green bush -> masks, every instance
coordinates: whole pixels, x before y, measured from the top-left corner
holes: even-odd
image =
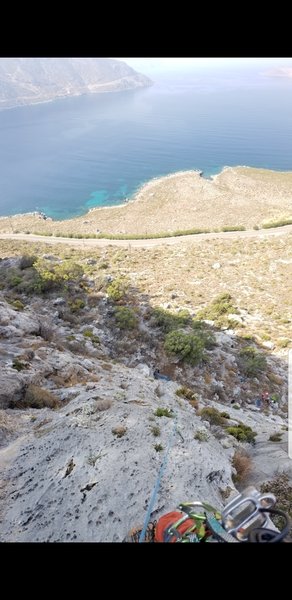
[[[173,418],[174,416],[174,415],[173,411],[167,408],[157,408],[154,414],[155,416],[159,417],[163,417]]]
[[[39,276],[38,280],[36,282],[36,291],[45,292],[54,289],[58,289],[71,282],[79,283],[83,275],[84,271],[82,266],[70,259],[66,259],[61,262],[56,263],[48,259],[38,258],[34,264],[34,268]]]
[[[226,429],[227,433],[231,435],[237,439],[239,441],[243,442],[254,443],[257,433],[252,430],[251,427],[245,425],[245,424],[241,423],[237,426],[227,427]]]
[[[215,425],[224,426],[225,424],[225,419],[216,408],[210,407],[205,407],[199,412],[199,416],[204,420],[208,421],[211,425]]]
[[[193,318],[191,322],[192,329],[194,330],[196,334],[203,341],[205,349],[213,349],[217,344],[216,339],[213,333],[208,325],[202,320],[198,320],[197,318]]]
[[[100,342],[100,340],[98,336],[94,335],[91,329],[85,329],[83,332],[84,337],[89,338],[93,344],[99,344]]]
[[[254,341],[254,336],[252,334],[248,334],[248,333],[246,334],[242,334],[241,337],[243,340],[250,341]]]
[[[164,347],[166,353],[176,355],[180,360],[188,362],[193,365],[194,365],[201,361],[203,357],[204,353],[204,342],[199,335],[193,334],[188,334],[178,330],[179,331],[172,331],[168,333],[165,340]]]
[[[75,298],[77,299],[68,302],[71,312],[73,313],[77,312],[85,307],[85,301],[79,298]]]
[[[187,400],[194,409],[198,409],[199,405],[199,401],[196,394],[190,389],[185,386],[181,386],[183,387],[177,389],[175,393],[176,393],[176,395],[183,398]]]
[[[12,302],[13,309],[14,308],[16,310],[22,310],[26,307],[25,306],[20,300],[17,299]]]
[[[270,441],[277,442],[281,442],[282,440],[282,434],[281,432],[277,432],[275,433],[270,435],[269,440]]]
[[[236,308],[232,303],[232,296],[228,293],[222,293],[215,298],[210,305],[198,311],[197,316],[200,319],[207,319],[216,322],[220,317],[221,319],[220,325],[223,323],[222,319],[223,315],[225,317],[229,314],[238,312]]]
[[[122,300],[125,296],[126,295],[127,287],[125,279],[121,278],[117,278],[107,286],[106,291],[109,297],[112,301],[118,301]]]
[[[188,400],[191,400],[196,398],[196,395],[193,390],[185,386],[183,386],[179,388],[175,392],[177,396],[182,397]]]
[[[121,329],[132,329],[136,328],[138,322],[137,319],[135,312],[130,308],[126,307],[116,307],[114,312],[114,316],[117,326]]]
[[[163,451],[163,446],[160,444],[156,444],[154,447],[154,448],[156,452],[160,452]]]
[[[27,368],[26,365],[17,358],[14,358],[12,364],[12,368],[18,371],[19,372]]]
[[[197,441],[203,442],[208,441],[209,437],[207,432],[203,430],[198,430],[194,435],[194,439],[199,440]]]
[[[274,402],[274,403],[278,403],[280,399],[278,394],[274,393],[270,395],[270,400]]]
[[[282,219],[281,219],[278,221],[271,222],[262,224],[262,228],[266,229],[269,228],[276,228],[292,224],[292,218],[286,218]]]
[[[239,351],[239,357],[238,362],[241,369],[244,374],[249,377],[255,377],[260,373],[265,371],[267,367],[267,362],[266,358],[263,354],[258,352],[252,346],[248,346]]]
[[[239,226],[225,226],[221,228],[221,231],[224,232],[241,231],[245,231],[246,228],[243,226],[237,225]]]
[[[168,333],[173,330],[188,325],[190,322],[190,315],[188,310],[182,310],[175,314],[168,310],[160,308],[153,309],[152,318],[154,326],[159,327],[166,333]]]
[[[156,437],[160,436],[161,432],[161,431],[159,426],[152,426],[151,429],[151,431],[154,437]]]
[[[10,280],[10,287],[17,287],[22,281],[22,277],[17,275],[13,275]]]

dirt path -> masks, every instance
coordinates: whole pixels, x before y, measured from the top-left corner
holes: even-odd
[[[287,225],[282,227],[258,230],[251,230],[230,232],[226,232],[199,234],[153,239],[147,239],[141,240],[137,239],[125,240],[93,239],[78,239],[47,236],[41,236],[30,234],[22,234],[0,233],[0,239],[7,240],[22,240],[30,242],[42,242],[50,245],[63,244],[80,247],[102,247],[112,245],[123,247],[142,247],[146,248],[163,245],[174,245],[183,242],[201,242],[205,240],[221,239],[222,240],[228,239],[251,238],[265,238],[271,236],[280,236],[286,234],[292,233],[292,225]]]

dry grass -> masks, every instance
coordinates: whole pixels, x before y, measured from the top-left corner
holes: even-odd
[[[236,484],[244,484],[248,477],[251,471],[252,462],[250,457],[244,450],[240,449],[235,452],[232,462],[232,466],[236,469],[236,474],[233,478]]]
[[[112,401],[108,399],[103,399],[105,400],[99,400],[96,405],[96,412],[101,412],[109,409],[112,405]]]
[[[127,427],[120,425],[118,426],[117,426],[112,429],[112,433],[117,437],[119,438],[123,437],[126,433],[127,431]]]
[[[55,397],[52,393],[36,385],[30,384],[27,389],[24,398],[21,403],[17,403],[13,405],[13,408],[21,407],[24,408],[28,408],[28,407],[40,409],[45,407],[52,408],[56,408],[61,405],[59,399]]]
[[[292,487],[289,482],[289,477],[287,473],[281,473],[275,475],[273,479],[262,484],[260,491],[264,493],[273,493],[276,497],[276,508],[284,511],[292,520]],[[277,527],[281,528],[283,525],[282,518],[277,516],[272,519]],[[292,529],[291,527],[289,541],[292,542]]]

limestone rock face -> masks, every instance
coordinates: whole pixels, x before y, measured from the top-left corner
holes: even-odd
[[[24,385],[23,378],[19,375],[7,375],[6,373],[4,377],[2,372],[0,375],[0,408],[5,408],[9,407],[11,402],[21,401],[24,395]]]
[[[205,377],[201,365],[183,367],[169,362],[165,354],[157,352],[156,342],[160,335],[141,315],[136,339],[132,331],[120,330],[114,323],[113,305],[102,297],[91,298],[79,312],[71,312],[66,294],[23,295],[20,303],[0,291],[0,541],[110,541],[122,542],[130,529],[143,523],[162,462],[170,445],[164,472],[155,501],[151,518],[155,519],[186,501],[204,500],[220,509],[235,492],[233,459],[235,450],[247,450],[253,459],[253,482],[256,486],[272,475],[273,469],[288,469],[285,405],[286,375],[284,366],[271,354],[269,358],[269,375],[265,381],[279,387],[278,409],[255,410],[256,382],[237,375],[238,338],[228,331],[216,333],[216,346],[210,350]],[[237,440],[228,430],[244,424],[257,433],[255,447]],[[200,417],[200,408],[216,408],[224,422],[209,419],[206,411]],[[270,442],[270,435],[281,432],[281,443]],[[153,377],[158,367],[162,376],[159,381]],[[12,260],[3,266],[4,270],[14,265]],[[59,303],[62,311],[55,313]],[[190,395],[189,386],[195,393]]]

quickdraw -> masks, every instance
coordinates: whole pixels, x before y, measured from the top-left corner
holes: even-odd
[[[157,522],[152,522],[148,524],[145,540],[149,542],[184,543],[221,542],[233,543],[246,542],[281,542],[288,536],[291,525],[290,521],[286,514],[275,508],[276,499],[273,494],[262,494],[251,486],[231,500],[221,512],[205,502],[192,502],[182,503],[178,506],[178,510],[168,513],[159,518]],[[142,528],[137,528],[130,532],[124,542],[138,542]],[[270,515],[279,515],[283,518],[284,524],[281,531],[277,530],[270,519]]]

